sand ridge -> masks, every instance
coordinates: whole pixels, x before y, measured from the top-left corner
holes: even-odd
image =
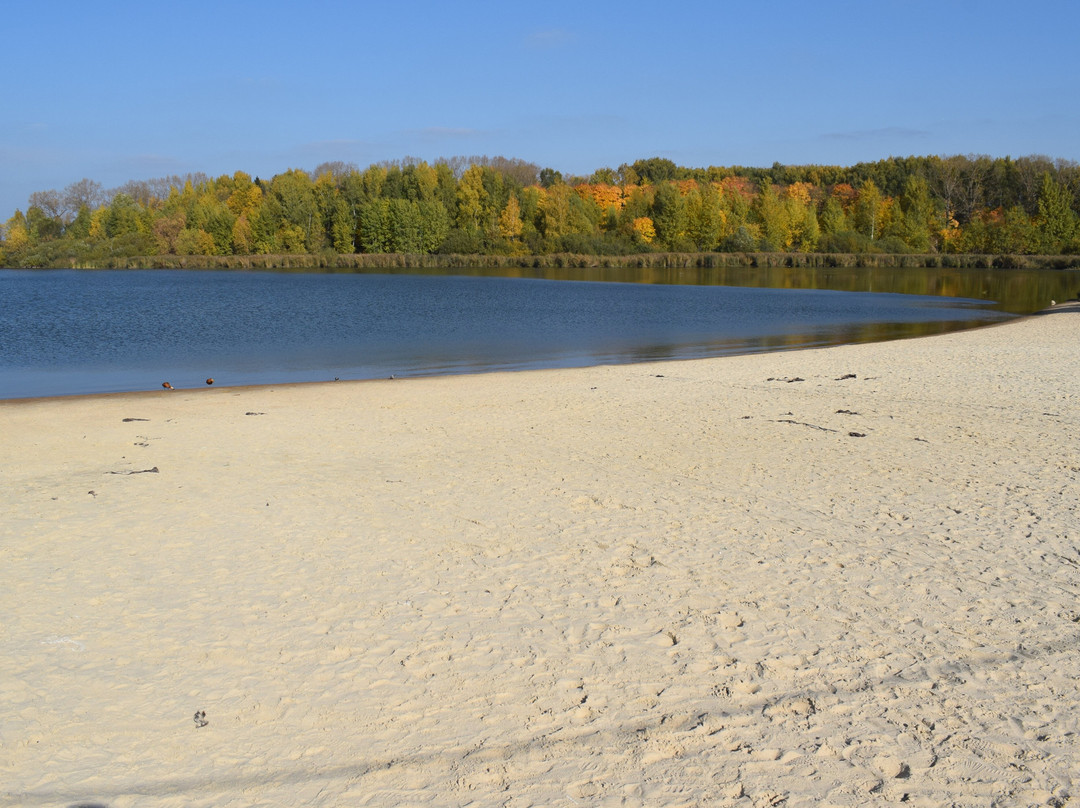
[[[204,390],[0,403],[0,568],[5,571],[0,600],[0,805],[110,806],[685,805],[1066,804],[1080,779],[1076,698],[1080,666],[1080,397],[1080,310],[1073,303],[1005,326],[900,342],[693,361],[413,380]]]

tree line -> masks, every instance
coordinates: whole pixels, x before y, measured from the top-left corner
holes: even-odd
[[[566,253],[611,256],[658,252],[729,252],[1080,255],[1080,164],[1043,157],[928,156],[889,159],[850,166],[682,167],[664,158],[650,158],[576,178],[517,159],[461,156],[428,163],[414,158],[359,167],[341,162],[325,163],[310,172],[293,168],[266,180],[240,171],[214,178],[199,174],[130,182],[109,192],[87,178],[63,189],[37,192],[0,227],[0,266],[106,266],[120,257],[271,255],[319,255],[332,264],[334,255],[369,254],[536,256]]]

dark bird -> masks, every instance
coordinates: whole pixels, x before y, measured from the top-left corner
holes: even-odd
[[[212,385],[214,383],[214,379],[212,378],[207,378],[206,380],[206,384],[208,385]]]
[[[168,382],[162,382],[162,387],[166,389],[173,389],[172,385]]]

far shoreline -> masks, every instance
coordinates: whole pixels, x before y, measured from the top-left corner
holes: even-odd
[[[656,252],[610,255],[558,253],[534,255],[476,254],[324,253],[313,254],[184,255],[116,256],[103,261],[84,263],[70,257],[58,257],[44,267],[5,267],[13,269],[132,269],[365,271],[383,269],[456,269],[479,268],[524,269],[647,269],[774,268],[898,268],[1080,270],[1080,255],[1047,255],[940,253],[701,252],[695,253]]]

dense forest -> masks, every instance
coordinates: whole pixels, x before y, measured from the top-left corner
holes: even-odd
[[[192,256],[308,255],[325,267],[354,254],[537,256],[557,254],[624,256],[647,253],[782,253],[1060,256],[1080,254],[1080,164],[1038,156],[1010,158],[955,156],[894,158],[851,166],[801,166],[685,168],[663,158],[650,158],[576,178],[517,159],[460,156],[429,163],[412,158],[360,168],[347,163],[325,163],[311,172],[293,169],[266,180],[240,172],[215,178],[199,175],[130,182],[109,192],[87,178],[63,189],[34,192],[25,212],[18,210],[0,226],[0,267],[116,267],[118,259]]]

